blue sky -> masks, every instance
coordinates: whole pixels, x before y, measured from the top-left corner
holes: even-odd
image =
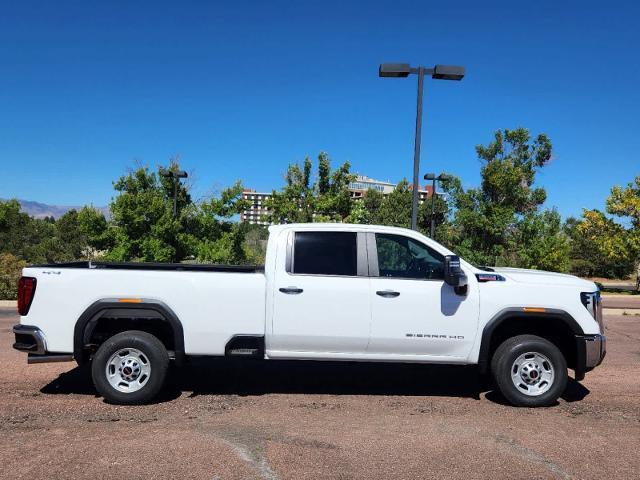
[[[240,178],[246,186],[266,191],[281,186],[287,164],[327,150],[335,164],[349,159],[355,171],[392,182],[411,176],[415,114],[416,79],[378,79],[377,67],[380,62],[406,61],[415,64],[461,64],[468,69],[463,82],[425,81],[422,171],[448,171],[461,177],[465,186],[478,185],[480,165],[473,146],[490,141],[495,129],[525,126],[534,133],[547,132],[554,144],[554,160],[539,175],[538,184],[548,189],[548,206],[556,206],[564,216],[579,214],[583,207],[602,207],[611,185],[625,183],[640,173],[640,30],[637,26],[640,10],[637,2],[538,1],[534,2],[351,1],[169,2],[118,1],[100,2],[0,2],[0,195],[57,204],[107,204],[113,195],[111,182],[137,161],[154,166],[179,153],[185,168],[193,173],[195,197],[206,195]]]

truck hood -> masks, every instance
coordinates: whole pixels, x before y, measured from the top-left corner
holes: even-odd
[[[574,286],[582,289],[582,291],[596,291],[597,287],[594,283],[572,275],[538,270],[525,269],[502,267],[493,267],[492,269],[509,279],[517,282],[540,285]]]

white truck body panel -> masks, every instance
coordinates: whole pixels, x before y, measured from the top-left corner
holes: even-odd
[[[74,325],[85,310],[96,301],[109,298],[118,299],[145,299],[162,301],[175,313],[182,323],[184,332],[185,353],[189,355],[224,355],[226,342],[236,333],[262,335],[264,331],[265,293],[265,278],[263,274],[223,272],[160,271],[79,269],[25,268],[23,275],[37,278],[37,287],[34,300],[27,317],[22,317],[21,322],[38,326],[45,333],[48,352],[73,352]]]
[[[38,279],[35,295],[28,315],[21,317],[21,324],[36,326],[44,333],[48,352],[73,352],[75,323],[89,306],[102,299],[145,299],[161,301],[176,314],[183,326],[185,355],[224,355],[227,342],[235,335],[265,335],[265,358],[360,360],[416,362],[477,363],[483,328],[503,309],[525,307],[555,309],[567,312],[586,334],[600,334],[600,327],[581,302],[579,292],[595,292],[595,284],[568,275],[517,269],[495,269],[505,281],[478,282],[476,274],[487,273],[463,261],[460,266],[468,278],[467,295],[459,295],[442,280],[421,280],[365,276],[295,275],[286,271],[288,242],[293,232],[319,231],[393,234],[411,238],[444,256],[453,254],[448,249],[415,231],[392,227],[334,224],[302,224],[271,226],[264,273],[191,271],[119,270],[81,268],[28,267],[22,275]],[[376,292],[386,290],[399,291],[397,298],[380,297]],[[301,295],[283,294],[280,288],[302,288]]]

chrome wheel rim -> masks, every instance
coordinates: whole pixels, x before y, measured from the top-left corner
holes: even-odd
[[[555,378],[553,365],[549,359],[543,354],[536,352],[527,352],[516,358],[511,367],[511,377],[514,385],[518,391],[528,396],[538,396],[543,394],[549,390],[553,384]]]
[[[151,365],[147,356],[140,350],[133,348],[124,348],[119,350],[112,355],[107,363],[105,371],[106,377],[110,385],[118,391],[126,393],[132,393],[139,390],[144,387],[149,380],[151,372]]]

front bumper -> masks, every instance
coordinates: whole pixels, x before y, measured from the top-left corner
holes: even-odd
[[[606,336],[599,334],[593,335],[576,335],[577,348],[576,369],[575,367],[576,380],[583,380],[585,373],[600,365],[606,355]]]
[[[19,351],[28,353],[27,361],[29,364],[38,363],[69,361],[73,361],[73,355],[64,353],[49,353],[47,350],[45,337],[43,333],[38,327],[18,324],[13,327],[13,332],[15,336],[15,342],[12,347]]]

